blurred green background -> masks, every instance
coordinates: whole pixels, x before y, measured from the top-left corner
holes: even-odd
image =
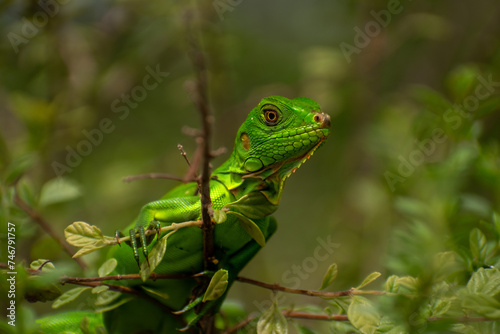
[[[163,195],[176,181],[148,180],[124,183],[122,177],[155,171],[183,175],[187,167],[176,146],[181,143],[190,156],[196,146],[182,127],[199,127],[199,116],[185,85],[195,77],[187,52],[186,16],[193,15],[209,64],[209,92],[215,118],[213,146],[231,149],[237,128],[260,99],[268,95],[307,96],[318,101],[332,117],[332,134],[326,144],[289,181],[276,216],[280,225],[276,235],[241,274],[252,278],[307,289],[318,289],[328,265],[337,262],[339,273],[332,290],[342,290],[358,285],[371,271],[381,272],[384,280],[392,274],[436,278],[430,274],[436,252],[455,251],[462,268],[449,279],[462,285],[477,267],[499,264],[500,225],[495,225],[493,214],[500,211],[500,112],[500,7],[496,1],[297,1],[116,1],[51,1],[40,3],[33,1],[4,1],[0,6],[0,125],[1,221],[17,223],[17,263],[46,258],[62,265],[71,263],[73,276],[84,275],[45,233],[12,203],[12,181],[19,177],[18,191],[60,234],[73,221],[85,221],[98,226],[108,235],[132,222],[142,205]],[[236,283],[229,297],[243,304],[250,314],[269,301],[268,290]],[[483,259],[474,258],[468,237],[473,228],[482,230],[492,251]],[[337,244],[326,259],[315,258],[315,249],[323,244],[318,238]],[[319,300],[287,295],[282,305],[324,304]],[[49,304],[26,305],[38,315],[51,310]],[[72,159],[74,166],[67,166],[68,152],[79,149],[87,155]],[[62,174],[66,188],[57,190],[49,183]],[[100,261],[98,253],[84,258],[95,267]],[[162,72],[156,80],[144,81],[151,71]],[[93,133],[95,144],[85,146],[86,134]],[[229,156],[228,152],[212,161],[216,167]]]

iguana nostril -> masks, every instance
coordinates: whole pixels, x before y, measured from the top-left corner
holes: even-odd
[[[329,128],[331,124],[330,120],[330,116],[327,114],[323,114],[323,120],[321,126],[323,128]]]

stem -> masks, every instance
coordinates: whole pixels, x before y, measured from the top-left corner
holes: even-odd
[[[198,182],[201,198],[201,216],[203,223],[202,227],[203,231],[203,261],[205,270],[212,271],[217,269],[215,263],[214,238],[213,225],[211,216],[212,206],[210,195],[210,161],[212,157],[210,147],[212,119],[208,98],[208,91],[207,62],[198,38],[195,34],[203,30],[202,23],[194,23],[193,17],[196,13],[189,11],[186,14],[186,37],[189,48],[188,52],[196,75],[195,87],[192,92],[195,100],[196,105],[201,117],[202,127],[202,136],[197,137],[198,147],[193,165],[196,166],[201,157],[201,175]],[[214,315],[213,311],[209,311],[199,320],[200,331],[206,334],[210,334],[214,332]]]
[[[284,287],[277,284],[271,284],[247,278],[239,276],[235,279],[240,282],[254,285],[275,291],[280,291],[284,292],[304,295],[309,296],[314,296],[326,298],[335,298],[347,296],[360,295],[383,295],[387,293],[385,291],[369,290],[359,290],[355,288],[352,288],[348,290],[335,292],[325,292],[312,290],[296,289]]]
[[[185,182],[184,178],[177,176],[169,174],[163,173],[146,173],[148,174],[143,174],[125,177],[123,180],[125,182],[130,182],[143,179],[167,179],[174,180],[182,182]]]
[[[53,230],[51,226],[37,211],[32,208],[25,202],[21,199],[15,190],[14,197],[14,201],[16,205],[28,214],[31,218],[34,221],[48,234],[54,239],[69,256],[74,259],[83,270],[87,269],[85,262],[79,258],[73,258],[73,256],[75,253],[71,246]]]
[[[282,313],[286,318],[305,319],[315,320],[332,321],[348,321],[347,315],[337,315],[319,314],[315,314],[290,310],[283,310]],[[223,334],[231,334],[236,333],[243,328],[253,321],[258,317],[256,316],[250,316],[231,329],[224,331]]]

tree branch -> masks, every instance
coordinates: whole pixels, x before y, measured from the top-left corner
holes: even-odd
[[[322,321],[349,321],[348,316],[336,314],[337,315],[321,314],[317,314],[297,311],[289,310],[284,310],[280,312],[287,318],[315,320]],[[500,320],[500,319],[492,319],[484,317],[469,317],[466,316],[462,317],[453,318],[435,317],[430,317],[426,319],[427,322],[450,321],[462,323],[473,322],[477,322],[496,321]],[[222,334],[231,334],[236,333],[240,330],[247,326],[253,321],[257,319],[257,316],[250,316],[245,319],[241,322],[235,326],[223,332]]]
[[[307,319],[313,320],[334,321],[348,321],[347,315],[339,315],[317,314],[309,313],[290,310],[283,310],[282,313],[286,318]],[[250,316],[241,322],[237,325],[228,330],[225,331],[221,334],[231,334],[236,333],[240,330],[245,327],[257,318],[257,316]]]
[[[298,294],[309,296],[314,296],[326,298],[335,298],[347,296],[360,295],[383,295],[387,293],[385,291],[371,290],[359,290],[355,288],[352,288],[348,290],[335,292],[327,292],[311,290],[297,289],[290,288],[281,286],[278,284],[271,284],[247,278],[239,276],[235,279],[240,282],[254,285],[275,291],[280,291],[289,293]]]
[[[48,234],[53,238],[70,257],[74,259],[83,270],[87,269],[85,262],[79,258],[73,258],[75,252],[68,243],[53,230],[51,226],[36,210],[32,208],[25,202],[21,199],[16,190],[14,193],[14,203],[20,208]]]
[[[180,177],[175,175],[163,173],[149,173],[145,174],[142,174],[125,177],[122,180],[125,182],[130,182],[143,179],[167,179],[174,180],[182,182],[186,182],[186,181],[183,177]],[[188,180],[187,182],[191,182],[191,180]]]
[[[146,300],[150,302],[158,307],[163,310],[163,312],[167,314],[171,314],[175,316],[173,313],[174,310],[162,303],[158,300],[141,291],[131,288],[131,287],[115,285],[97,282],[70,282],[76,285],[93,287],[104,286],[108,286],[109,290],[115,291],[123,293],[132,295]],[[183,318],[178,318],[181,319]]]
[[[211,270],[215,269],[213,265],[214,250],[213,239],[213,227],[210,212],[211,205],[209,181],[211,172],[210,167],[211,154],[210,145],[212,118],[208,100],[207,83],[207,75],[206,60],[198,40],[195,36],[191,27],[192,23],[189,21],[193,20],[188,16],[187,22],[188,28],[188,40],[190,48],[189,52],[192,63],[196,73],[196,77],[195,88],[192,93],[198,110],[200,113],[202,124],[202,132],[203,136],[198,138],[197,142],[201,148],[201,154],[202,158],[201,165],[201,175],[199,183],[201,198],[201,214],[203,223],[204,245],[204,269]]]
[[[211,174],[210,165],[210,161],[212,157],[210,147],[212,121],[213,121],[208,98],[208,89],[207,62],[198,38],[197,33],[202,30],[200,22],[194,22],[194,11],[186,11],[186,37],[188,45],[188,53],[195,72],[196,78],[194,88],[191,92],[201,117],[202,127],[202,136],[196,137],[198,147],[191,170],[195,167],[201,157],[201,175],[198,182],[201,198],[201,216],[203,223],[202,227],[203,233],[203,261],[205,270],[212,271],[217,269],[215,263],[214,238],[212,218],[212,204],[210,196],[210,178]],[[214,313],[211,311],[205,314],[199,323],[202,332],[206,334],[210,334],[214,332]],[[198,9],[198,13],[203,12]]]

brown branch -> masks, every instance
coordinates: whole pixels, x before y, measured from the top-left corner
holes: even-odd
[[[126,274],[122,275],[114,275],[99,277],[89,277],[91,278],[83,277],[66,277],[66,276],[61,279],[61,284],[67,284],[65,283],[73,284],[77,284],[87,282],[94,282],[111,281],[130,280],[141,279],[140,274]],[[154,281],[158,279],[184,279],[193,277],[192,275],[178,274],[163,274],[151,273],[149,278]]]
[[[311,290],[297,289],[280,286],[279,284],[272,284],[259,281],[240,276],[235,279],[240,282],[254,285],[275,291],[280,291],[289,293],[298,294],[309,296],[313,296],[327,298],[335,298],[347,296],[360,295],[383,295],[387,293],[385,291],[371,290],[359,290],[355,288],[352,288],[348,290],[335,292],[326,292]]]
[[[212,157],[210,147],[212,121],[213,121],[209,104],[208,93],[207,61],[202,49],[199,39],[197,35],[203,29],[201,22],[194,22],[194,15],[202,13],[198,8],[198,13],[189,10],[186,14],[186,38],[188,45],[188,53],[196,75],[196,80],[191,93],[201,117],[202,129],[202,136],[196,137],[198,148],[194,158],[193,165],[197,168],[198,159],[201,159],[201,175],[198,182],[201,198],[201,216],[203,223],[202,227],[203,233],[203,259],[204,269],[211,271],[216,270],[215,262],[214,241],[213,225],[211,217],[212,205],[210,195],[210,161]],[[210,334],[214,332],[214,316],[213,312],[207,312],[199,322],[201,333]]]
[[[103,281],[112,281],[141,279],[140,274],[127,274],[125,275],[113,275],[109,276],[85,278],[83,277],[62,277],[59,282],[61,285],[70,284],[93,287],[106,286],[111,290],[136,296],[136,297],[145,299],[164,310],[164,312],[171,314],[174,310],[162,303],[158,300],[141,291],[125,286],[121,286],[107,283],[103,283]],[[153,281],[159,279],[182,279],[191,278],[197,275],[171,274],[160,274],[152,273],[150,277]],[[38,275],[43,274],[41,267],[39,269],[25,268],[28,273],[32,275]],[[5,263],[0,263],[0,269],[8,269],[8,265]]]
[[[83,286],[95,287],[102,286],[108,286],[109,290],[115,291],[123,293],[132,295],[146,300],[150,302],[163,310],[166,314],[173,314],[174,310],[161,302],[155,298],[141,291],[134,289],[130,287],[108,284],[97,282],[72,282],[72,284]]]
[[[211,112],[208,99],[208,84],[206,58],[204,54],[201,50],[201,46],[198,39],[193,30],[193,22],[192,13],[188,13],[186,22],[187,28],[187,37],[189,45],[189,53],[196,76],[195,86],[192,92],[195,102],[197,108],[200,113],[202,124],[202,132],[203,136],[198,138],[197,142],[201,148],[201,154],[202,158],[201,165],[201,176],[199,183],[201,198],[201,214],[203,223],[204,247],[204,269],[211,270],[215,269],[212,261],[214,256],[213,231],[213,226],[209,212],[211,205],[209,181],[210,181],[210,163],[211,155],[210,144],[212,120]]]
[[[184,178],[175,175],[163,173],[149,173],[145,174],[142,174],[125,177],[121,180],[125,182],[130,182],[143,179],[167,179],[174,180],[182,182],[186,182]]]
[[[283,310],[282,313],[286,318],[305,319],[315,320],[330,321],[348,321],[347,315],[339,315],[317,314],[309,313],[290,310]],[[257,318],[257,316],[250,316],[235,326],[230,329],[223,332],[223,334],[231,334],[236,333],[240,330],[245,327]]]
[[[36,210],[32,208],[25,202],[21,199],[15,190],[14,197],[14,201],[16,205],[20,208],[48,234],[54,239],[69,256],[74,259],[83,270],[87,269],[87,267],[83,260],[79,258],[73,258],[73,256],[75,253],[69,244],[53,230],[51,226]]]
[[[119,274],[117,275],[113,275],[98,277],[74,277],[64,276],[60,278],[60,284],[72,284],[93,283],[98,283],[104,281],[112,281],[129,280],[142,279],[140,274],[125,274],[121,275]],[[185,274],[159,274],[154,272],[150,274],[149,279],[154,281],[160,279],[183,279],[199,277],[204,273],[191,275]],[[36,275],[45,274],[42,270],[43,265],[38,268],[39,269],[25,268],[25,270],[31,275]],[[8,264],[6,263],[0,262],[0,269],[8,269]],[[50,262],[52,261],[45,261],[44,264]]]
[[[286,311],[282,311],[282,313],[286,318],[305,319],[315,320],[332,321],[348,321],[348,319],[347,315],[337,315],[319,314],[315,314],[303,312],[288,310],[284,310]]]
[[[339,315],[317,314],[297,311],[289,310],[283,310],[282,313],[286,318],[315,320],[322,321],[349,321],[348,316],[346,315]],[[499,321],[500,319],[493,319],[485,317],[465,317],[450,318],[440,317],[430,317],[425,320],[428,322],[449,321],[461,323],[474,322]],[[243,328],[249,325],[253,321],[257,319],[257,316],[250,316],[245,319],[241,322],[235,326],[223,332],[223,334],[231,334],[236,333]]]
[[[479,322],[496,321],[500,321],[500,318],[496,318],[478,317],[471,317],[464,316],[455,318],[441,317],[430,317],[425,320],[429,322],[447,321],[463,323],[474,322]]]
[[[191,167],[191,164],[189,160],[185,151],[184,150],[183,145],[179,144],[178,143],[177,147],[179,150],[181,155],[185,160],[189,167]]]

